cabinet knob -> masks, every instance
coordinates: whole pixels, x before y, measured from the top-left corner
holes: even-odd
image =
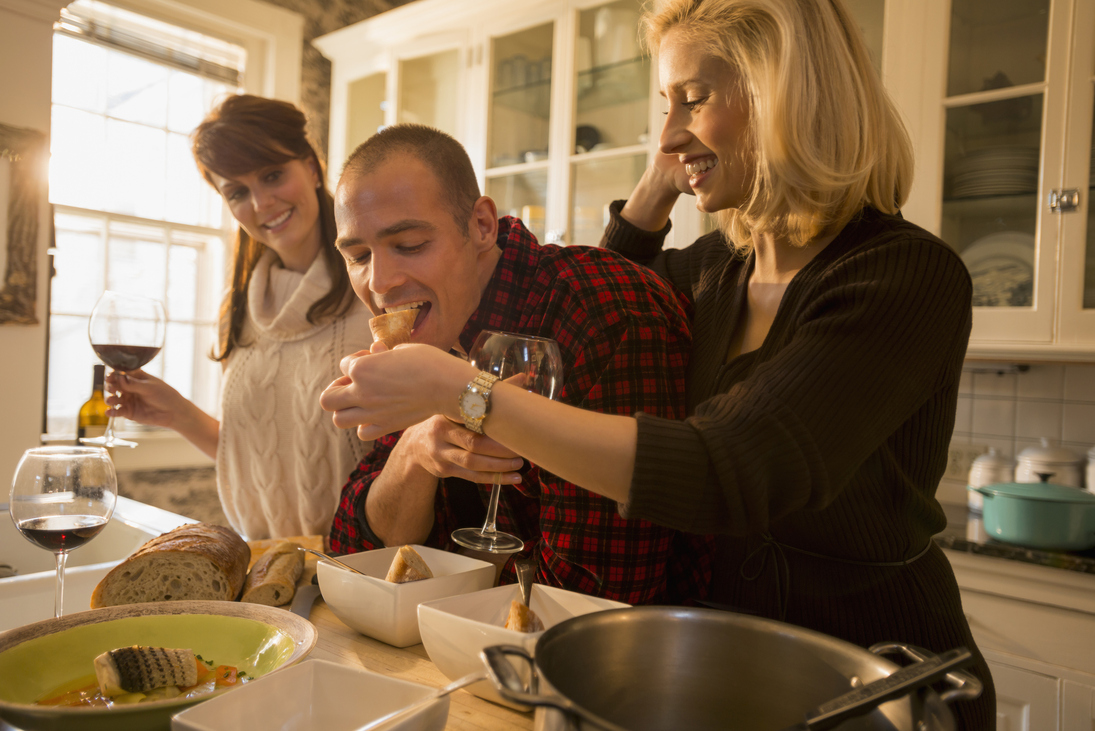
[[[1061,213],[1074,211],[1080,206],[1080,193],[1079,189],[1062,189],[1060,190],[1052,190],[1049,195],[1049,206],[1051,211],[1055,213]]]

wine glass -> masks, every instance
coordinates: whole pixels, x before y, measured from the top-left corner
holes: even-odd
[[[558,345],[553,339],[496,331],[483,331],[478,336],[469,354],[469,362],[481,370],[486,371],[504,381],[549,398],[554,398],[562,385],[563,369]],[[460,528],[452,533],[453,541],[469,549],[498,554],[516,553],[523,549],[523,542],[519,537],[496,530],[496,520],[501,483],[494,482],[485,520],[482,528]]]
[[[125,372],[141,368],[153,359],[163,346],[166,326],[166,318],[162,303],[154,299],[106,290],[98,300],[92,312],[89,322],[89,338],[93,349],[102,361],[116,371]],[[111,447],[121,446],[135,447],[138,443],[117,437],[114,433],[114,418],[112,409],[105,433],[100,437],[81,439],[83,444]]]
[[[28,541],[55,553],[57,577],[55,596],[55,617],[62,617],[64,570],[68,552],[85,544],[94,537],[106,526],[115,508],[117,490],[115,469],[106,448],[56,446],[27,449],[19,461],[12,483],[9,502],[9,513],[17,528]]]

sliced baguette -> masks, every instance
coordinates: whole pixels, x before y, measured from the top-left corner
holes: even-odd
[[[410,546],[402,546],[395,556],[385,578],[386,581],[394,583],[404,583],[426,579],[433,578],[432,572],[421,555]]]
[[[382,341],[390,350],[397,345],[410,342],[413,329],[419,310],[415,308],[408,309],[376,316],[371,319],[369,323],[374,339]]]
[[[211,524],[198,523],[181,526],[147,542],[104,577],[95,588],[91,600],[92,608],[147,602],[208,599],[215,600],[234,600],[239,596],[247,572],[250,550],[245,542],[231,529]]]
[[[529,633],[541,631],[545,629],[543,623],[537,615],[527,606],[520,601],[516,600],[511,600],[510,610],[503,628],[525,633]]]
[[[303,571],[304,563],[304,554],[299,545],[292,542],[281,542],[269,550],[254,563],[246,578],[241,601],[274,606],[279,606],[289,603],[295,594],[297,583]]]

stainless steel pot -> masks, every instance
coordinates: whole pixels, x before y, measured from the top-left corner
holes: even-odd
[[[888,643],[867,650],[829,636],[784,623],[717,610],[665,607],[640,607],[599,612],[570,619],[549,629],[537,642],[534,661],[522,648],[507,646],[487,648],[483,656],[496,689],[507,700],[536,707],[537,730],[588,729],[619,731],[730,729],[745,731],[775,731],[804,722],[807,712],[856,688],[894,674],[900,667],[876,653],[899,651],[923,661],[926,655],[914,648]],[[978,697],[982,684],[967,673],[956,671],[945,676],[952,688],[940,695],[929,687],[885,703],[868,714],[837,725],[840,730],[923,731],[954,728],[947,701]],[[504,681],[517,675],[507,656],[521,655],[534,667],[533,682],[526,691]]]

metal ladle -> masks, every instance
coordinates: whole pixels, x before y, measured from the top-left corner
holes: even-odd
[[[368,575],[320,551],[300,546],[297,547],[302,551],[315,555],[321,559],[326,560],[344,569],[363,576],[367,576]]]

